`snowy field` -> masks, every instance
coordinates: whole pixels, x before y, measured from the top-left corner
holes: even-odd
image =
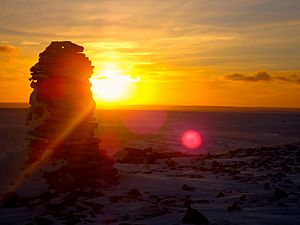
[[[211,224],[275,224],[300,224],[300,123],[299,112],[255,113],[216,113],[173,112],[163,116],[164,120],[153,134],[147,135],[131,131],[131,124],[125,126],[117,113],[112,117],[98,113],[97,118],[102,118],[102,127],[97,134],[104,139],[103,146],[112,153],[125,147],[147,148],[151,147],[155,151],[182,151],[183,155],[170,158],[159,157],[152,163],[132,161],[128,159],[116,163],[120,176],[120,183],[116,186],[104,188],[96,196],[76,195],[69,193],[53,196],[49,193],[41,195],[47,188],[40,171],[36,171],[19,186],[9,202],[0,207],[0,225],[18,224],[78,224],[147,225],[175,225],[182,224],[189,205],[203,214]],[[1,191],[9,189],[14,186],[13,180],[22,170],[22,162],[25,156],[25,139],[26,129],[24,125],[25,110],[1,109],[0,133],[1,157],[0,183]],[[191,129],[198,130],[201,134],[204,144],[197,150],[190,151],[184,148],[180,140],[182,132]],[[206,224],[195,217],[191,218],[191,224]],[[147,120],[142,123],[147,125]]]

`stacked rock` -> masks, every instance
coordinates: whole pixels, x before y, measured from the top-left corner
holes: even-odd
[[[89,79],[93,71],[93,67],[90,60],[83,53],[84,48],[69,41],[53,42],[39,55],[39,61],[30,69],[32,77],[30,79],[33,90],[30,97],[30,108],[26,120],[28,127],[29,153],[28,160],[29,164],[35,163],[40,161],[47,157],[55,164],[63,161],[63,165],[58,170],[45,173],[44,174],[48,180],[49,185],[56,189],[92,186],[96,187],[99,180],[111,183],[117,182],[117,172],[113,165],[113,161],[107,157],[105,153],[99,150],[99,140],[94,134],[98,124],[93,116],[95,105],[90,89],[90,85]]]

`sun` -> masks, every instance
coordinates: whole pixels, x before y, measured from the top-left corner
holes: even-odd
[[[139,78],[132,78],[131,76],[125,75],[123,71],[118,68],[115,64],[110,63],[104,66],[104,67],[99,75],[92,76],[90,80],[92,84],[91,89],[96,100],[97,101],[113,102],[117,101],[126,100],[132,93],[135,85],[139,80]]]

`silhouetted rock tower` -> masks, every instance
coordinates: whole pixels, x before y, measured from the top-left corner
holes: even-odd
[[[93,67],[90,60],[83,53],[84,48],[69,41],[53,42],[39,55],[39,61],[30,69],[32,77],[30,79],[33,90],[30,97],[30,108],[26,120],[29,130],[28,132],[29,148],[28,164],[37,163],[41,161],[50,161],[53,165],[57,165],[55,170],[44,172],[50,187],[59,190],[85,187],[89,186],[96,187],[104,183],[115,183],[117,180],[117,171],[113,167],[113,161],[107,157],[105,153],[99,150],[99,141],[94,132],[98,125],[93,115],[95,107],[95,103],[92,97],[89,79],[93,71]]]

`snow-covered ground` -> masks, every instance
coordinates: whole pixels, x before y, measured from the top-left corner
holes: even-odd
[[[158,159],[156,164],[140,164],[118,163],[117,167],[120,174],[120,184],[112,187],[103,188],[102,193],[97,196],[74,196],[70,193],[65,193],[55,197],[35,196],[29,193],[41,193],[41,189],[46,188],[38,172],[17,190],[19,200],[0,210],[0,218],[1,224],[120,224],[147,224],[152,225],[175,224],[181,224],[186,210],[185,201],[190,198],[193,208],[198,210],[206,216],[211,224],[300,224],[300,218],[300,160],[300,144],[270,148],[238,150],[222,154],[189,156],[182,158],[173,158],[171,168],[165,159]]]
[[[185,224],[181,221],[187,211],[187,202],[191,202],[191,207],[206,216],[210,224],[275,224],[300,224],[300,143],[285,145],[277,145],[273,142],[274,147],[264,147],[246,148],[208,154],[187,155],[183,157],[173,157],[172,159],[158,158],[154,164],[122,162],[115,163],[120,175],[120,184],[104,188],[98,193],[93,196],[88,196],[83,192],[79,194],[65,193],[53,195],[47,191],[47,185],[39,170],[35,171],[31,176],[24,174],[25,180],[16,190],[16,195],[10,195],[10,200],[0,207],[0,224],[7,225],[14,224],[18,225],[41,224],[70,224],[155,225],[165,225]],[[14,112],[1,121],[2,138],[1,143],[7,150],[1,163],[0,178],[0,190],[13,190],[16,185],[13,178],[22,173],[22,163],[25,158],[23,137],[25,128],[22,124],[22,119],[19,112]],[[17,135],[16,139],[11,135]],[[5,132],[7,128],[15,131],[9,130]]]

